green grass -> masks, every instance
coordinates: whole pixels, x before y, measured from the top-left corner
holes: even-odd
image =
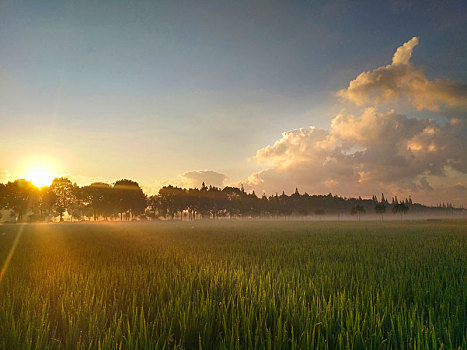
[[[214,222],[139,224],[48,224],[26,225],[12,260],[0,285],[0,349],[115,349],[182,348],[189,349],[284,348],[415,349],[438,348],[467,348],[467,222],[440,222],[343,223],[321,222]],[[4,263],[20,226],[0,226],[0,264]]]

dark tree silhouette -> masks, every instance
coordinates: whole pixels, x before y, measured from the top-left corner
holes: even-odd
[[[403,202],[401,202],[393,205],[392,212],[395,214],[400,214],[401,221],[402,221],[403,214],[404,215],[408,212],[409,208],[408,204],[406,204]],[[397,202],[397,197],[396,200]]]
[[[2,201],[5,208],[11,210],[15,213],[16,217],[16,221],[20,222],[24,220],[24,216],[29,210],[34,208],[33,205],[34,201],[36,201],[39,196],[39,189],[35,186],[29,181],[23,179],[19,179],[12,182],[9,182],[4,186],[2,191],[4,196]]]
[[[88,186],[83,187],[82,193],[84,202],[87,208],[91,211],[94,221],[97,221],[100,216],[104,217],[106,219],[112,215],[116,210],[114,196],[114,191],[111,185],[101,182],[95,182]]]
[[[381,221],[383,221],[383,217],[387,207],[385,203],[383,202],[376,204],[374,210],[375,208],[375,212],[381,216]]]
[[[5,185],[2,183],[0,183],[0,210],[6,207],[6,185]],[[0,219],[2,218],[1,211],[0,212]]]
[[[351,215],[357,216],[358,220],[359,222],[361,214],[366,212],[366,211],[362,205],[358,204],[356,204],[351,210]],[[360,202],[362,200],[360,196],[359,199]]]
[[[75,190],[76,184],[72,184],[72,182],[67,178],[62,177],[60,178],[55,178],[51,184],[50,189],[54,195],[55,200],[53,208],[55,212],[59,217],[59,221],[63,221],[63,215],[67,209],[72,203],[75,199],[76,194]]]
[[[120,216],[121,222],[125,216],[125,220],[132,220],[132,218],[140,214],[144,213],[146,206],[146,197],[143,192],[138,183],[134,181],[126,179],[116,181],[114,186],[114,190],[116,207]]]
[[[159,204],[161,213],[165,216],[167,215],[173,220],[176,214],[180,214],[180,219],[183,220],[183,212],[187,207],[187,197],[186,190],[178,187],[174,187],[170,185],[164,187],[159,190]]]
[[[450,203],[442,203],[437,207],[429,208],[413,202],[411,198],[403,199],[393,198],[391,206],[382,193],[381,202],[374,196],[370,199],[340,197],[332,194],[318,195],[301,194],[297,188],[292,195],[276,194],[268,197],[264,194],[259,198],[254,191],[247,193],[242,186],[240,188],[229,186],[222,189],[202,183],[201,188],[180,188],[169,185],[160,189],[159,193],[147,198],[137,182],[125,179],[117,181],[114,185],[98,182],[81,188],[69,180],[69,178],[55,178],[50,187],[38,188],[28,181],[20,179],[6,184],[0,184],[0,207],[11,210],[17,221],[30,220],[35,221],[58,216],[61,222],[66,211],[72,219],[85,220],[91,218],[95,220],[120,218],[120,220],[174,218],[195,220],[201,218],[209,219],[228,218],[301,218],[313,213],[317,216],[325,214],[337,215],[339,219],[341,214],[349,212],[360,220],[361,214],[373,210],[382,217],[388,207],[402,216],[411,208],[415,213],[430,210],[436,210],[440,213],[453,215],[457,209]]]
[[[39,210],[40,218],[43,220],[47,216],[53,216],[54,212],[54,208],[56,200],[56,196],[52,189],[49,187],[44,187],[40,189],[41,195],[41,201],[39,206]]]
[[[238,188],[234,187],[225,187],[222,191],[225,199],[224,202],[224,206],[226,210],[230,215],[232,217],[236,218],[240,216],[242,211],[241,208],[241,204],[246,194]]]
[[[76,219],[77,220],[82,220],[88,210],[85,200],[83,189],[75,184],[74,183],[73,190],[73,194],[70,202],[67,208],[67,211],[70,216],[70,220]]]

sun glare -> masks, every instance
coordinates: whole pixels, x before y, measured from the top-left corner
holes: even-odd
[[[32,182],[35,186],[39,187],[46,186],[50,186],[52,182],[59,172],[59,168],[57,163],[55,159],[49,156],[45,155],[35,155],[30,157],[24,158],[21,163],[20,170],[20,176],[25,179]]]
[[[54,177],[48,170],[39,168],[36,168],[31,170],[26,177],[26,179],[32,182],[36,187],[49,186],[52,182],[54,178]]]

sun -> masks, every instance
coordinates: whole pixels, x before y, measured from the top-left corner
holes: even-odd
[[[32,182],[36,187],[50,186],[55,177],[60,173],[59,166],[56,160],[52,157],[48,155],[44,154],[36,154],[28,157],[23,158],[21,162],[19,167],[20,171],[19,170],[20,177]]]
[[[26,179],[30,181],[36,186],[40,188],[40,187],[45,186],[50,186],[53,180],[54,180],[54,176],[46,169],[42,168],[36,168],[29,170]]]

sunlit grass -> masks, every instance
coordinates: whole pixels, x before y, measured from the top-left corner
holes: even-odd
[[[399,348],[467,348],[467,224],[459,222],[421,223],[384,223],[248,222],[124,224],[75,224],[27,225],[0,286],[0,347],[4,349],[83,348],[120,349],[173,348]],[[15,239],[19,226],[0,226],[0,262],[5,260]]]

